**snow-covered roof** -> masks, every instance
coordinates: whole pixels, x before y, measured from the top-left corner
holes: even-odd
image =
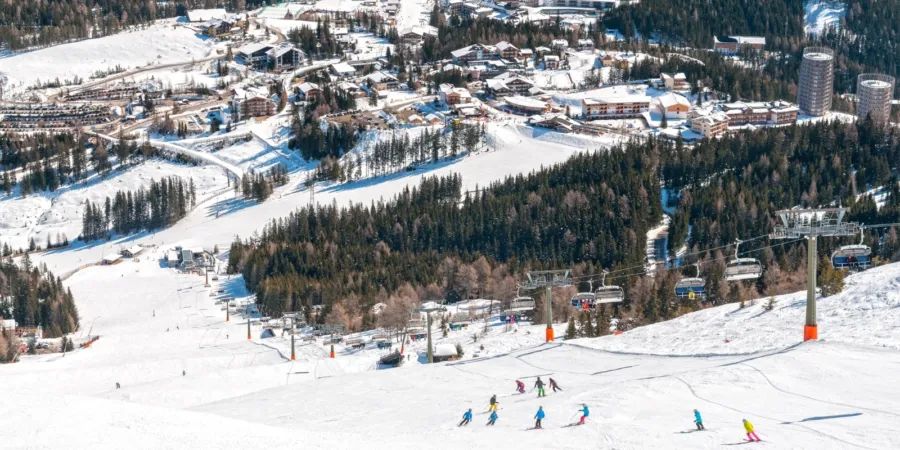
[[[459,57],[467,55],[473,48],[477,46],[477,44],[476,44],[458,49],[451,52],[451,55],[455,57]]]
[[[502,41],[494,45],[499,51],[504,51],[508,49],[514,49],[518,50],[518,48],[512,44],[508,42],[504,41]]]
[[[559,57],[555,55],[548,55],[544,57],[545,62],[546,61],[552,61],[557,62],[559,61]]]
[[[279,57],[289,52],[294,50],[298,50],[293,45],[289,44],[283,45],[269,50],[267,53],[268,56],[275,58]]]
[[[171,250],[167,252],[167,260],[170,261],[177,261],[178,259],[178,252],[173,250]]]
[[[383,71],[374,71],[365,77],[370,80],[374,83],[386,82],[397,81],[397,78],[390,74]]]
[[[520,96],[511,96],[504,99],[507,104],[514,107],[526,109],[545,109],[548,105],[547,103],[536,99]]]
[[[433,356],[438,357],[450,357],[457,356],[458,352],[455,345],[446,343],[435,344],[433,352]]]
[[[352,74],[356,72],[355,68],[345,62],[336,63],[331,65],[332,70],[339,74]]]
[[[422,117],[417,114],[413,114],[407,118],[408,122],[413,123],[420,123],[424,121]]]
[[[437,36],[438,32],[437,28],[429,25],[416,25],[405,29],[399,34],[403,35],[412,33],[423,36],[428,35]]]
[[[488,79],[486,82],[488,88],[495,90],[502,90],[509,89],[505,82],[505,79],[499,79],[493,78],[495,79]]]
[[[205,22],[214,19],[220,19],[225,18],[228,14],[225,9],[197,9],[188,11],[188,20],[191,22]]]
[[[606,97],[598,98],[583,99],[584,105],[616,104],[643,103],[648,103],[651,101],[651,97],[644,95],[618,95]]]
[[[310,92],[310,91],[319,89],[319,86],[317,84],[308,82],[304,82],[299,85],[298,88],[304,95]]]
[[[705,122],[709,124],[714,124],[716,123],[727,122],[729,118],[725,115],[720,113],[711,113],[701,116],[695,117],[692,122],[696,121]]]
[[[765,37],[747,36],[714,36],[715,43],[734,43],[746,45],[765,45],[766,41]]]
[[[253,43],[240,47],[237,51],[237,53],[249,55],[271,48],[272,46],[271,44],[263,43]]]
[[[103,257],[103,261],[106,262],[113,262],[118,261],[123,256],[119,254],[110,254]]]
[[[143,249],[140,245],[135,245],[126,250],[128,251],[127,252],[133,255],[140,253]]]
[[[689,100],[683,96],[675,93],[670,92],[655,98],[654,100],[660,104],[664,108],[668,108],[672,106],[679,105],[688,106],[686,107],[690,108],[691,104]]]
[[[675,73],[674,75],[669,73],[662,73],[661,72],[660,77],[662,80],[671,79],[682,81],[687,79],[684,73],[678,72],[680,73]]]

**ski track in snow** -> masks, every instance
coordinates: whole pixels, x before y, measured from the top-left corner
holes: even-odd
[[[205,289],[203,278],[175,273],[156,262],[164,250],[151,248],[141,261],[84,269],[68,280],[86,324],[102,337],[90,349],[59,355],[27,357],[19,364],[0,367],[0,373],[12,388],[7,396],[20,414],[0,414],[0,427],[12,431],[10,439],[31,439],[29,430],[41,429],[36,447],[48,447],[64,438],[74,448],[115,448],[127,429],[136,448],[179,448],[216,446],[223,438],[242,448],[247,438],[236,436],[234,429],[253,437],[254,444],[283,449],[285,436],[302,433],[311,448],[388,448],[420,448],[425,438],[433,449],[487,446],[504,448],[510,441],[522,448],[584,448],[584,441],[621,449],[656,448],[719,448],[743,437],[739,419],[749,417],[767,442],[786,448],[895,448],[900,442],[892,431],[898,415],[890,406],[897,398],[891,376],[900,366],[896,349],[823,339],[858,326],[848,314],[841,323],[820,324],[822,342],[801,346],[790,333],[779,334],[781,348],[729,353],[730,345],[715,339],[705,344],[703,356],[669,353],[648,343],[631,353],[603,348],[607,342],[637,342],[645,332],[677,337],[693,328],[669,321],[613,336],[544,344],[543,326],[522,324],[511,332],[498,325],[474,344],[469,331],[451,331],[447,338],[437,337],[436,343],[462,343],[467,356],[484,345],[481,357],[430,366],[418,363],[425,344],[417,341],[405,347],[418,357],[398,369],[370,370],[382,352],[372,348],[350,352],[338,344],[336,359],[329,359],[321,342],[297,347],[298,361],[288,361],[289,337],[257,338],[261,328],[253,326],[253,340],[246,340],[246,321],[237,315],[226,323],[209,292],[221,286],[239,299],[250,298],[236,276]],[[894,290],[900,264],[881,267],[849,277],[846,296],[858,296],[863,287],[875,317],[892,317],[894,306],[882,293]],[[43,427],[33,417],[48,409],[65,412],[76,408],[104,433],[89,442],[77,428],[80,418],[70,427]],[[501,400],[497,426],[454,427],[465,408],[482,410],[493,393]],[[536,376],[556,378],[566,390],[538,398],[534,391],[513,395],[516,378],[531,384]],[[709,313],[723,321],[745,321],[747,317],[731,314],[734,304],[683,316],[682,321],[707,323]],[[544,432],[518,438],[539,405],[547,411]],[[703,433],[682,433],[694,407],[702,410],[709,429]],[[590,404],[593,413],[588,427],[570,427],[580,403]],[[802,324],[803,308],[788,308],[794,323]],[[194,427],[205,427],[211,432],[184,433]],[[830,302],[822,301],[821,314],[828,314]],[[774,314],[759,317],[769,321],[781,319]],[[134,293],[124,302],[117,292]],[[839,294],[835,300],[853,309]],[[769,332],[754,323],[757,334]],[[865,376],[866,383],[851,382]]]

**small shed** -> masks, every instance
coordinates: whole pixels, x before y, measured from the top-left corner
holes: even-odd
[[[135,245],[131,247],[122,251],[122,255],[126,257],[134,257],[138,255],[143,249],[140,245]]]
[[[112,265],[117,263],[121,261],[121,257],[123,257],[119,254],[111,254],[104,256],[102,262],[103,265]]]
[[[456,360],[459,356],[455,345],[446,343],[444,344],[437,344],[433,351],[433,361],[436,362],[451,361]]]

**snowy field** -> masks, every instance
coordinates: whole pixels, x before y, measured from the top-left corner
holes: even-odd
[[[45,246],[48,235],[57,243],[57,234],[66,236],[72,242],[81,232],[85,200],[102,204],[106,197],[114,198],[116,191],[135,191],[150,184],[151,180],[159,180],[172,176],[181,177],[186,183],[193,179],[196,190],[198,203],[212,194],[226,187],[227,181],[223,170],[211,165],[198,167],[174,163],[161,159],[154,159],[121,171],[117,168],[106,177],[93,176],[76,184],[64,186],[54,192],[47,191],[30,194],[24,198],[18,193],[0,200],[0,246],[7,242],[13,249],[27,249],[31,238],[41,247]]]
[[[253,326],[247,340],[245,319],[233,315],[229,323],[209,293],[221,290],[240,299],[247,295],[239,278],[223,278],[206,289],[202,277],[178,274],[158,263],[163,247],[117,265],[85,269],[68,280],[84,319],[76,340],[88,333],[102,337],[91,348],[67,354],[24,357],[20,364],[0,366],[5,388],[0,420],[6,438],[0,447],[56,448],[61,441],[69,448],[179,448],[286,448],[302,436],[304,448],[423,448],[470,448],[579,449],[590,447],[625,449],[715,449],[745,443],[740,419],[751,420],[764,444],[774,448],[821,449],[884,449],[900,447],[895,373],[900,369],[897,305],[900,301],[900,263],[849,276],[846,293],[819,301],[820,341],[799,345],[804,314],[801,294],[779,297],[775,311],[761,311],[760,302],[741,311],[729,304],[615,336],[543,344],[543,327],[524,325],[513,331],[497,325],[476,344],[468,337],[484,328],[482,321],[445,339],[437,335],[436,344],[463,342],[466,356],[458,362],[422,365],[422,343],[406,347],[412,359],[398,369],[372,370],[381,350],[353,351],[338,344],[334,361],[320,342],[297,347],[298,361],[289,361],[287,338],[259,339],[260,328]],[[531,388],[537,376],[554,378],[564,390],[539,399]],[[484,427],[489,396],[498,395],[499,417],[496,427]],[[586,426],[572,427],[582,403],[588,404],[592,413]],[[530,432],[538,405],[547,412],[543,430]],[[695,432],[692,409],[700,409],[708,431]],[[462,413],[470,407],[475,413],[473,424],[457,428]],[[529,386],[526,394],[513,393],[517,378]],[[49,411],[68,420],[47,421]],[[472,356],[482,344],[486,348],[477,359]]]
[[[77,76],[88,82],[90,75],[96,71],[111,69],[119,65],[127,69],[199,59],[210,55],[214,46],[212,41],[198,36],[192,31],[170,21],[161,21],[146,28],[105,37],[56,46],[30,52],[21,53],[2,59],[0,66],[0,77],[8,78],[8,96],[38,82],[72,79]]]

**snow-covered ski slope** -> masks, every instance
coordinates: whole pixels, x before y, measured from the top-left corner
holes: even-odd
[[[847,6],[847,2],[839,0],[805,0],[804,3],[805,16],[804,20],[806,33],[818,34],[824,32],[827,28],[832,27],[839,26],[841,20],[846,14]]]
[[[820,342],[799,344],[804,316],[802,294],[780,297],[773,312],[764,311],[761,301],[742,310],[732,303],[615,336],[543,344],[541,326],[522,326],[515,332],[496,327],[476,344],[468,337],[484,323],[436,342],[464,342],[466,356],[458,362],[422,366],[418,353],[402,368],[372,371],[379,350],[353,352],[338,345],[336,359],[330,360],[322,343],[298,345],[298,361],[288,361],[288,341],[282,337],[259,339],[260,328],[252,327],[253,340],[246,340],[246,321],[236,316],[228,323],[200,277],[177,274],[156,261],[163,249],[151,249],[137,261],[81,270],[68,280],[83,318],[82,335],[101,335],[91,348],[68,354],[26,357],[19,364],[0,366],[4,401],[0,403],[1,448],[98,448],[295,448],[302,443],[303,448],[523,448],[710,449],[744,443],[740,419],[752,420],[760,437],[773,448],[824,449],[900,449],[900,393],[895,389],[900,362],[900,322],[897,311],[900,264],[884,266],[849,277],[845,293],[819,301]],[[514,380],[521,379],[531,388],[536,376],[555,378],[564,390],[538,400],[533,392],[514,396]],[[240,299],[247,295],[239,278],[222,277],[211,289],[222,290]],[[498,425],[487,429],[487,399],[497,393],[500,405]],[[587,403],[593,412],[587,425],[570,428],[582,403]],[[538,405],[547,412],[543,431],[529,431]],[[694,432],[692,409],[702,412],[708,431]],[[475,420],[465,429],[456,426],[466,408],[474,408]],[[471,357],[484,344],[480,358]]]
[[[188,62],[209,56],[214,48],[214,42],[197,35],[192,31],[170,20],[165,20],[146,27],[101,38],[85,40],[22,53],[12,54],[2,59],[0,66],[0,78],[6,78],[8,83],[6,95],[17,94],[39,81],[44,83],[57,80],[62,82],[79,77],[87,83],[94,72],[113,69],[117,66],[127,69],[181,62]]]

